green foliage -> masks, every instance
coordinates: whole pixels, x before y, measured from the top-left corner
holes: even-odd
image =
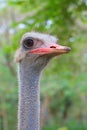
[[[2,27],[0,33],[0,91],[0,119],[4,110],[5,118],[3,115],[3,122],[7,121],[7,129],[9,130],[13,130],[17,129],[17,110],[18,90],[17,86],[16,67],[14,66],[13,57],[15,50],[19,47],[20,41],[21,36],[26,32],[31,31],[37,31],[54,35],[58,37],[61,44],[69,46],[73,49],[69,54],[63,55],[58,58],[53,59],[43,73],[41,80],[41,98],[42,104],[47,100],[46,97],[49,97],[48,108],[49,109],[48,116],[48,122],[47,119],[44,123],[43,130],[86,130],[87,128],[86,119],[87,121],[87,107],[86,103],[87,93],[87,79],[86,81],[87,73],[87,44],[86,46],[87,38],[87,4],[86,0],[46,0],[41,0],[43,1],[37,0],[8,0],[8,2],[0,2],[2,8],[0,10],[0,22],[2,23]],[[4,126],[3,130],[7,130],[5,129],[6,124]],[[4,7],[3,4],[4,3]]]

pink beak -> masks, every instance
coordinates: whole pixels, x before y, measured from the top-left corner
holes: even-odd
[[[49,47],[39,48],[34,49],[30,51],[30,53],[37,54],[45,55],[46,54],[50,54],[57,55],[67,53],[71,50],[71,48],[66,46],[62,46],[54,43],[51,43]]]

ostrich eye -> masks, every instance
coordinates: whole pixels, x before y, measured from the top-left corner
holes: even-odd
[[[23,47],[27,49],[28,49],[33,46],[34,42],[32,38],[26,38],[23,42]]]

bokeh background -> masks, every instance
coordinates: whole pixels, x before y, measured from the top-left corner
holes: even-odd
[[[25,32],[32,31],[38,31],[44,33],[48,33],[58,37],[60,44],[69,46],[73,49],[69,54],[61,56],[52,60],[44,71],[41,80],[41,129],[44,130],[87,130],[87,0],[0,0],[0,130],[17,130],[17,117],[18,95],[17,72],[17,66],[13,60],[15,50],[19,47],[20,38]]]

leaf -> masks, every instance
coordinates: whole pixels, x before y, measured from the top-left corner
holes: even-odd
[[[68,130],[68,128],[66,127],[60,127],[62,128],[58,128],[58,130]]]

